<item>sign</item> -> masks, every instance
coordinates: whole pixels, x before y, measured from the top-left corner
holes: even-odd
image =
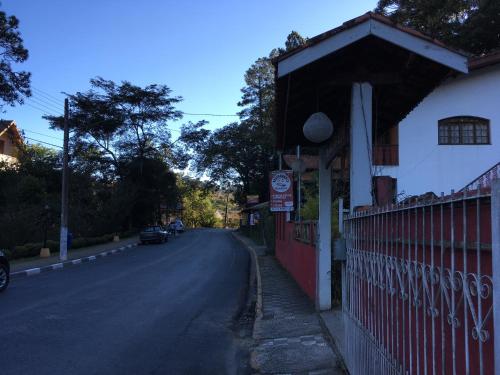
[[[259,202],[259,195],[248,195],[247,198],[247,204],[258,204]]]
[[[270,212],[294,211],[293,182],[293,171],[289,170],[279,170],[271,172],[270,179]]]

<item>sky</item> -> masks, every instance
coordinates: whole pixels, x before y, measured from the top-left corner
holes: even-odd
[[[20,31],[30,56],[19,68],[31,72],[33,96],[14,108],[6,106],[0,118],[14,120],[32,144],[38,140],[61,146],[62,133],[49,129],[48,123],[41,117],[44,113],[58,114],[63,112],[64,92],[72,94],[89,90],[89,79],[98,76],[118,82],[125,80],[141,86],[154,83],[166,85],[172,89],[172,95],[184,97],[177,109],[190,113],[235,114],[240,110],[237,104],[241,96],[240,90],[244,85],[244,73],[257,58],[268,55],[272,49],[284,45],[287,36],[293,29],[306,37],[312,37],[375,8],[377,0],[354,0],[350,1],[332,0],[303,1],[295,0],[218,0],[186,0],[182,1],[160,0],[1,0],[1,10],[20,19]],[[189,121],[209,120],[209,128],[218,128],[239,118],[233,117],[187,116],[171,125],[174,139],[182,123]]]

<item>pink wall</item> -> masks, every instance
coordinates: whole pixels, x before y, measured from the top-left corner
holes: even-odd
[[[295,239],[294,226],[294,222],[286,222],[285,217],[285,213],[278,213],[275,215],[276,225],[276,257],[282,265],[291,275],[295,280],[303,291],[314,301],[316,292],[316,253],[314,244],[302,242]]]

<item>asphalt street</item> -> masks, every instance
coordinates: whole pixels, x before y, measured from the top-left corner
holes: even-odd
[[[245,303],[247,291],[250,258],[246,250],[225,230],[200,229],[187,232],[165,244],[140,246],[132,250],[93,262],[12,281],[7,291],[0,295],[0,374],[52,374],[238,374],[247,372],[247,352],[234,328],[235,320]]]

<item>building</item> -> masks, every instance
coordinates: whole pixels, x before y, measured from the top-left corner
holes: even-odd
[[[0,162],[5,162],[9,164],[17,163],[18,146],[22,143],[22,139],[16,125],[15,121],[9,120],[0,120]]]
[[[500,180],[487,184],[474,184],[475,179],[489,170],[487,182],[497,177],[500,154],[500,85],[500,67],[498,54],[474,59],[416,31],[401,26],[380,15],[368,13],[312,38],[305,45],[276,58],[276,149],[281,154],[318,155],[319,195],[319,220],[314,223],[290,220],[285,213],[276,213],[276,257],[308,296],[315,301],[317,310],[330,310],[335,299],[339,336],[335,340],[351,374],[382,374],[459,373],[500,374],[500,328],[495,329],[500,317]],[[304,127],[315,114],[328,119],[316,127],[324,130],[330,119],[334,130],[323,138],[309,136]],[[332,199],[339,198],[339,239],[332,236]],[[420,196],[430,191],[435,193],[394,205],[397,192]],[[342,192],[334,189],[339,183],[347,187]],[[470,185],[484,189],[462,189]]]
[[[438,195],[442,192],[459,191],[485,172],[491,170],[492,175],[498,175],[497,166],[500,161],[500,110],[498,106],[500,102],[500,51],[486,56],[469,60],[469,73],[453,75],[444,81],[422,100],[398,125],[397,129],[393,129],[392,134],[382,134],[375,140],[373,152],[373,163],[376,174],[381,176],[386,175],[396,179],[397,193],[402,197],[432,192]],[[397,143],[387,144],[397,138]]]

